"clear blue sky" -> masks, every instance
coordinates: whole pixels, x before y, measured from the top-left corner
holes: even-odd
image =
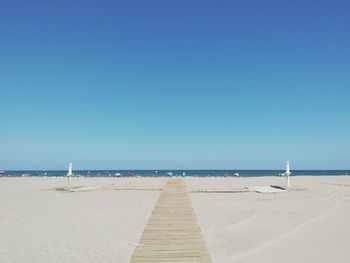
[[[76,169],[166,169],[170,168],[275,169],[283,168],[285,160],[290,159],[294,169],[350,169],[350,5],[348,1],[285,1],[281,0],[271,1],[85,1],[12,1],[1,1],[0,14],[0,169],[65,169],[70,160]]]

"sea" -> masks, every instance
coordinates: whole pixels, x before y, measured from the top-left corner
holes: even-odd
[[[196,177],[225,177],[223,176],[250,177],[275,176],[284,176],[284,170],[206,170],[174,170],[168,169],[170,170],[77,170],[73,171],[74,176],[87,177],[132,177],[130,176],[139,177],[153,177],[180,176],[187,177],[185,176]],[[60,177],[68,175],[66,170],[10,170],[8,171],[0,171],[0,176],[7,177],[23,177],[27,176],[38,177]],[[292,176],[335,176],[350,175],[350,170],[291,170]]]

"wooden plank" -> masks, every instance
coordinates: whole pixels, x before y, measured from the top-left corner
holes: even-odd
[[[188,263],[212,263],[206,247],[201,230],[199,226],[189,197],[187,193],[184,181],[179,178],[168,180],[166,186],[161,193],[156,205],[153,210],[150,218],[145,228],[138,245],[135,249],[130,261],[132,263],[145,263],[149,262],[165,263],[177,262]]]

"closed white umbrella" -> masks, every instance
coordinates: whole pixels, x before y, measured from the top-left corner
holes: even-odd
[[[67,175],[68,179],[68,185],[72,184],[71,183],[71,178],[73,174],[72,171],[72,163],[69,163],[68,171]]]
[[[285,174],[286,178],[286,184],[288,188],[290,185],[290,174],[291,176],[290,167],[290,161],[287,161],[286,164],[286,170]]]

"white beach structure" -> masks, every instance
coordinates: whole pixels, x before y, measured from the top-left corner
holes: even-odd
[[[68,179],[68,185],[72,184],[71,183],[71,178],[73,174],[72,171],[72,163],[69,163],[68,171],[67,175]]]
[[[291,176],[290,167],[290,161],[287,161],[286,164],[286,170],[285,174],[286,178],[286,186],[289,187],[290,185],[290,174]]]

